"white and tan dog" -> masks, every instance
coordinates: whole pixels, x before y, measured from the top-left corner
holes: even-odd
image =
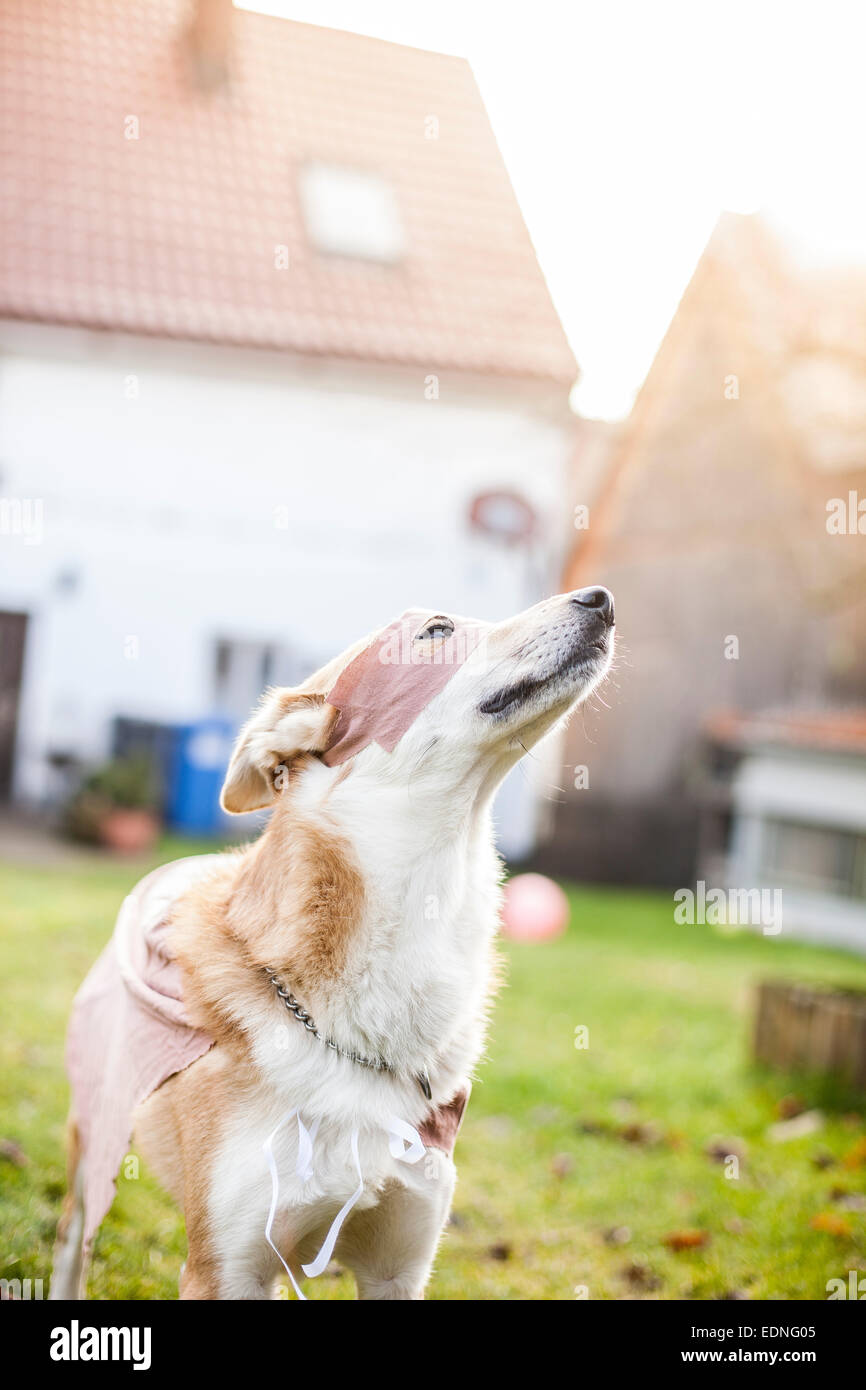
[[[208,1051],[155,1089],[135,1115],[135,1139],[167,1187],[184,1205],[189,1247],[180,1296],[195,1299],[270,1298],[282,1256],[294,1270],[315,1258],[340,1209],[360,1183],[356,1203],[339,1233],[334,1253],[354,1272],[362,1299],[421,1299],[452,1198],[456,1173],[446,1145],[426,1148],[423,1162],[403,1162],[393,1143],[395,1122],[423,1133],[431,1112],[467,1090],[484,1045],[486,1018],[496,974],[493,946],[498,924],[501,866],[492,844],[491,801],[502,779],[519,758],[594,688],[610,667],[614,637],[613,600],[604,588],[556,596],[499,625],[479,624],[483,637],[388,752],[374,742],[335,766],[322,759],[332,739],[336,713],[325,697],[365,644],[358,643],[295,690],[271,690],[239,737],[223,789],[223,804],[231,813],[274,807],[261,839],[244,850],[203,859],[202,874],[171,911],[172,952],[183,974],[183,1000],[191,1023],[215,1041]],[[82,1249],[83,1154],[76,1152],[74,1120],[70,1191],[58,1240],[51,1297],[77,1297],[87,1277]],[[424,619],[411,640],[446,650],[455,621],[441,614]],[[287,1011],[272,974],[316,1026],[318,1037]],[[263,1147],[288,1113],[305,1122],[287,1126],[273,1146],[273,1187]],[[305,1131],[315,1139],[315,1162],[306,1170],[300,1153]]]

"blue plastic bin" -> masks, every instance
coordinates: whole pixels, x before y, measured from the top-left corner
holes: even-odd
[[[236,729],[232,722],[224,718],[214,716],[177,727],[173,762],[166,801],[166,817],[171,828],[186,834],[214,834],[222,829],[226,819],[219,805],[219,795],[231,752]]]

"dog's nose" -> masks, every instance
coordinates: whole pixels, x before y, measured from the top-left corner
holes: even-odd
[[[571,600],[580,607],[596,611],[603,619],[606,625],[610,627],[614,625],[615,619],[614,601],[613,596],[609,590],[601,586],[596,586],[582,589],[571,593]]]

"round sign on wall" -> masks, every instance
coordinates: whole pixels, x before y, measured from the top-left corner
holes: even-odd
[[[491,537],[513,543],[525,540],[534,534],[537,522],[535,513],[529,502],[518,493],[507,490],[497,490],[476,495],[470,506],[470,522],[473,528]]]

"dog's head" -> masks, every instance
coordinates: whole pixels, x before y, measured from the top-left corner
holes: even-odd
[[[493,790],[513,764],[601,681],[611,664],[614,642],[614,606],[611,594],[601,587],[553,597],[500,624],[480,623],[441,613],[412,613],[382,632],[358,642],[295,689],[268,690],[260,706],[238,738],[222,794],[223,808],[237,814],[271,805],[306,763],[337,763],[327,771],[331,777],[344,776],[346,768],[389,786],[404,784],[418,791],[425,780],[444,796],[463,786]],[[345,724],[354,719],[354,737],[346,740]]]

